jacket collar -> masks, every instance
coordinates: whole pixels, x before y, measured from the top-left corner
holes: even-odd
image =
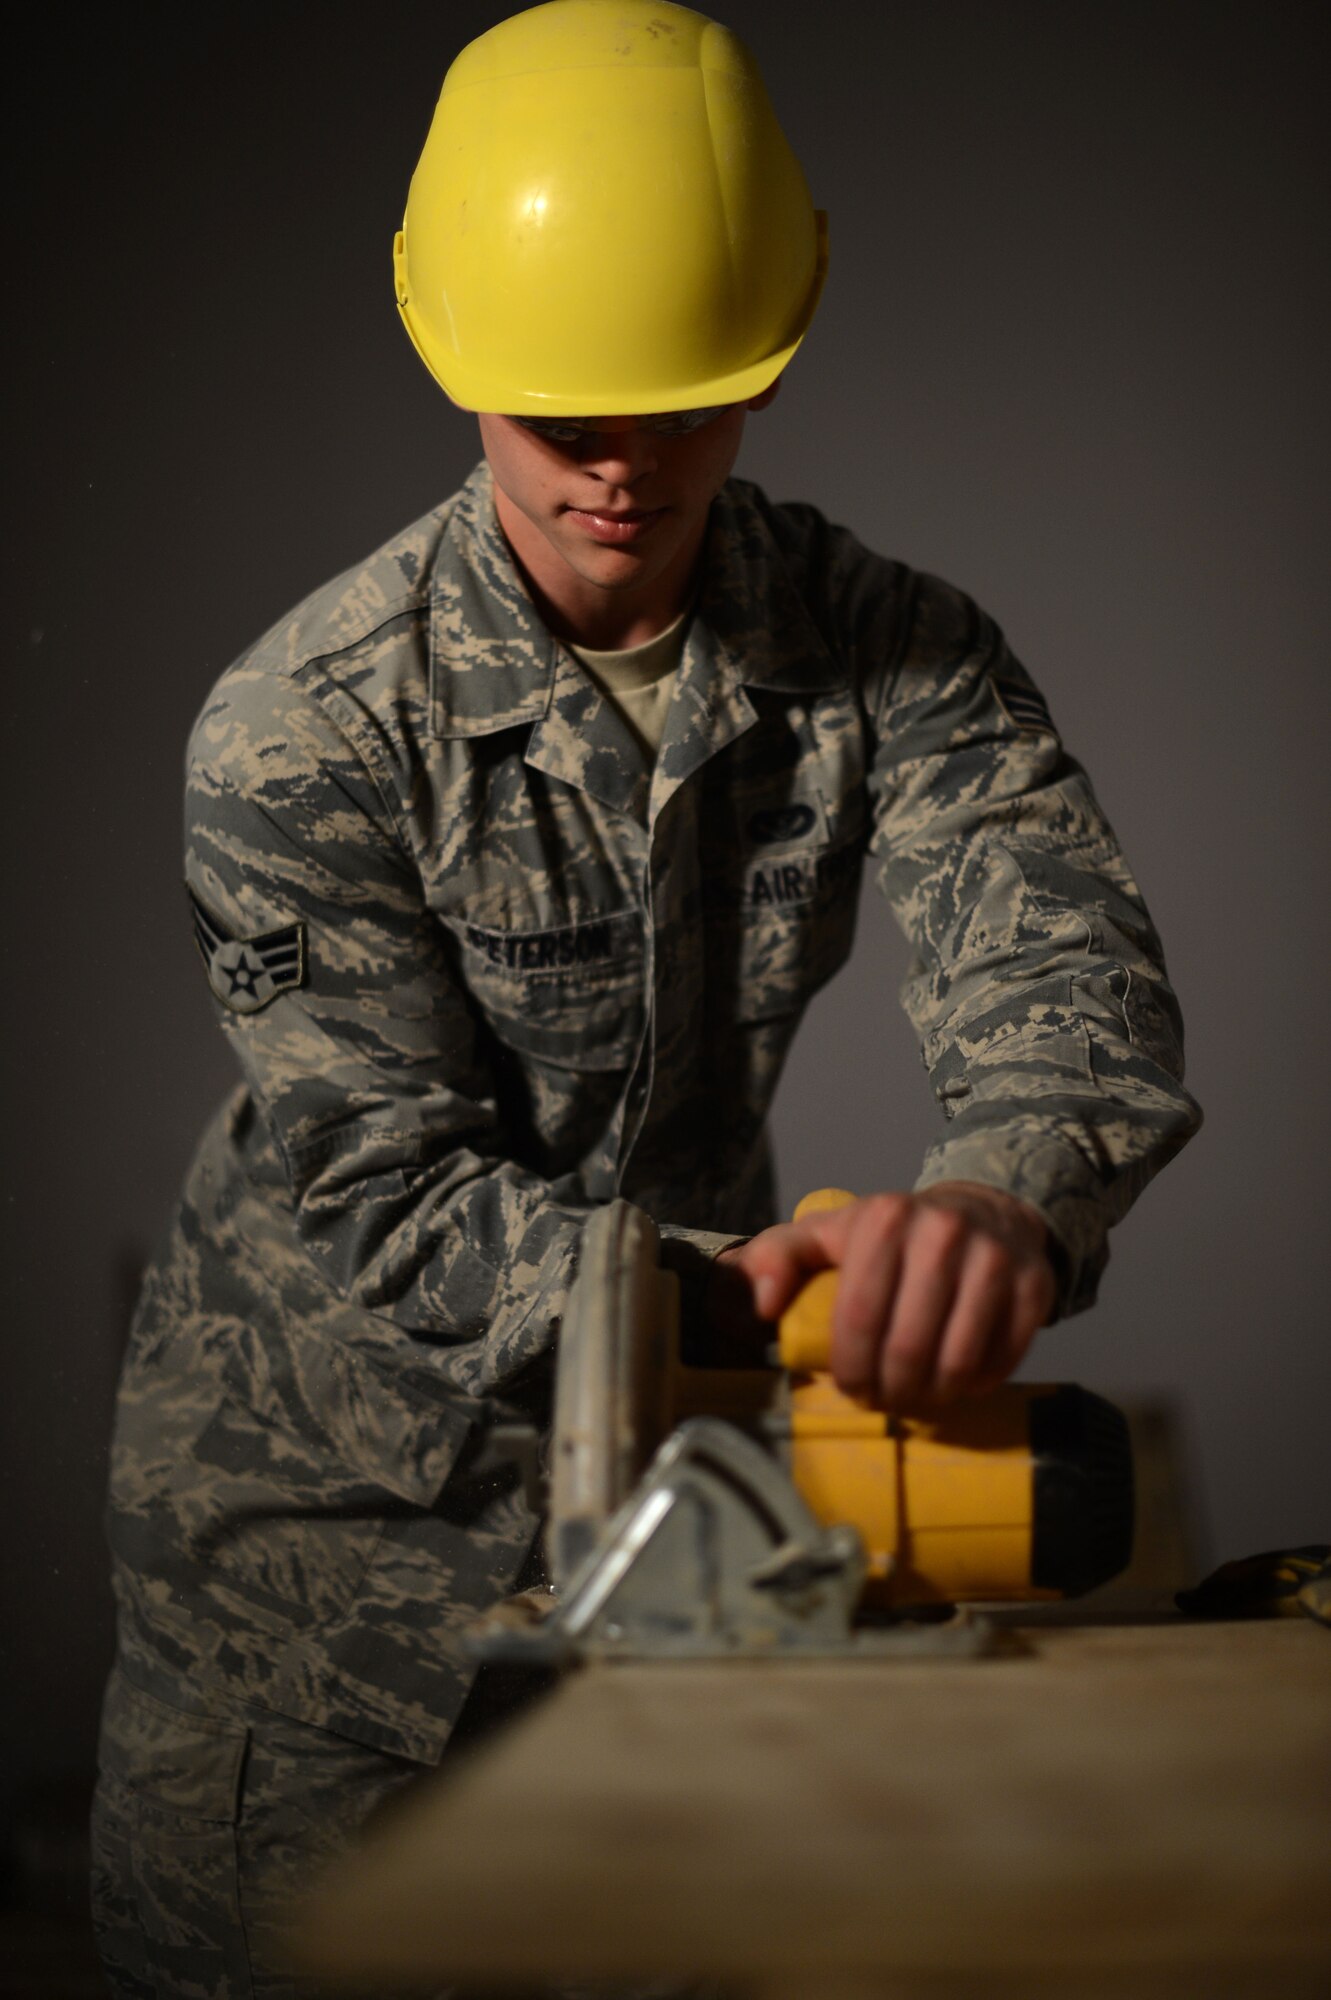
[[[767,515],[767,504],[759,489],[748,482],[731,479],[713,504],[696,630],[704,637],[716,670],[735,685],[817,695],[846,687],[848,670],[830,652],[793,581]]]
[[[537,612],[521,580],[495,514],[489,465],[482,459],[458,494],[433,565],[430,594],[430,698],[432,734],[446,738],[481,735],[539,720],[549,703],[559,647]]]
[[[546,629],[521,580],[495,514],[490,470],[482,460],[459,493],[433,567],[430,596],[431,728],[438,737],[469,737],[534,723],[527,761],[642,820],[650,787],[653,813],[684,778],[757,719],[745,688],[818,695],[846,686],[847,670],[829,652],[787,570],[756,487],[730,480],[712,505],[702,590],[683,657],[678,688],[656,773],[652,774],[613,704],[600,698],[582,669]]]

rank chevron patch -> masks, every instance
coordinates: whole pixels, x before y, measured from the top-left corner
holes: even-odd
[[[240,1013],[256,1013],[284,991],[302,986],[306,974],[305,924],[297,922],[251,938],[238,938],[206,909],[190,888],[195,940],[205,964],[213,992],[225,1007]]]
[[[1037,688],[1019,681],[991,674],[990,679],[1001,707],[1015,726],[1024,731],[1056,733],[1047,704]]]

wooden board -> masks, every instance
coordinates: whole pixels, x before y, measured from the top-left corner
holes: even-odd
[[[1077,1993],[1298,1995],[1331,1992],[1331,1634],[1307,1621],[1199,1625],[1175,1622],[1038,1630],[1023,1655],[974,1662],[622,1665],[581,1670],[455,1774],[425,1783],[329,1881],[304,1932],[313,1966],[366,1980],[412,1977],[520,1982],[552,1978],[706,1974],[743,1992],[808,1996],[973,1993],[982,1974],[987,1995]]]

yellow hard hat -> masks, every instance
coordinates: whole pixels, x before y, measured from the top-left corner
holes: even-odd
[[[767,389],[787,364],[812,320],[826,268],[826,217],[813,209],[805,180],[778,123],[754,61],[734,34],[694,10],[662,0],[553,0],[498,24],[463,50],[448,72],[393,249],[397,302],[416,351],[452,400],[467,409],[516,415],[579,416],[665,412],[746,401]]]

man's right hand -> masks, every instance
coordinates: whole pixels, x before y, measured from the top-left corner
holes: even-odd
[[[925,1412],[996,1389],[1010,1377],[1054,1309],[1056,1290],[1044,1219],[1033,1207],[1001,1189],[970,1182],[944,1182],[918,1193],[881,1193],[777,1225],[718,1256],[709,1303],[712,1316],[733,1326],[740,1312],[763,1324],[777,1321],[809,1278],[831,1267],[841,1273],[833,1319],[832,1372],[839,1388],[894,1410]]]

